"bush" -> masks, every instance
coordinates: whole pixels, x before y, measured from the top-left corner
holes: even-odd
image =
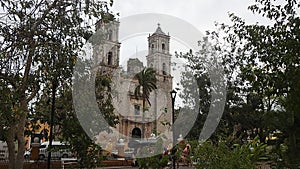
[[[227,169],[237,168],[242,169],[252,169],[256,168],[256,164],[259,160],[260,157],[264,155],[264,149],[267,145],[257,142],[259,141],[255,140],[251,143],[241,145],[237,144],[233,146],[229,147],[224,142],[220,142],[216,145],[208,141],[203,143],[199,145],[194,150],[194,155],[192,159],[194,161],[196,161],[196,168],[202,169],[220,169],[218,168]]]
[[[155,156],[144,158],[138,158],[137,160],[139,168],[144,169],[150,169],[148,168],[155,169],[160,169],[166,166],[167,166],[169,160],[168,156],[161,155],[157,155]]]

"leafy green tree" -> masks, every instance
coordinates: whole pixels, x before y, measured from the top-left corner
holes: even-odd
[[[24,128],[29,110],[28,108],[30,104],[34,104],[34,99],[39,93],[40,89],[47,87],[47,83],[57,81],[57,86],[59,86],[61,81],[70,81],[76,58],[80,48],[85,41],[91,36],[94,24],[90,21],[97,19],[114,19],[112,15],[107,15],[109,12],[109,4],[102,1],[85,1],[85,3],[80,1],[36,0],[37,1],[25,0],[17,1],[3,0],[0,4],[2,8],[2,13],[0,25],[0,34],[1,40],[0,56],[1,70],[0,74],[1,84],[1,90],[9,90],[10,96],[2,99],[13,98],[9,109],[4,112],[10,117],[10,121],[6,120],[6,126],[3,128],[7,134],[4,139],[8,142],[9,152],[9,169],[21,169],[23,166],[23,156],[25,147],[24,132]],[[18,143],[18,152],[15,156],[15,138]],[[104,16],[112,16],[109,18]],[[5,99],[0,102],[5,102]]]
[[[157,89],[156,82],[157,81],[156,77],[156,73],[154,69],[152,68],[145,68],[140,72],[135,75],[134,78],[138,80],[138,84],[136,88],[135,87],[134,95],[138,98],[142,98],[143,102],[143,107],[142,122],[143,120],[142,129],[142,136],[144,139],[145,135],[145,122],[144,124],[145,117],[146,101],[151,105],[149,100],[150,94],[153,90]]]
[[[88,168],[93,168],[97,166],[100,161],[99,157],[100,147],[96,148],[99,150],[97,151],[93,148],[98,146],[95,143],[86,133],[81,126],[78,119],[73,107],[72,98],[72,93],[70,85],[64,85],[58,87],[58,96],[56,96],[55,112],[54,117],[54,125],[53,140],[59,140],[63,142],[67,142],[70,146],[70,149],[79,160],[79,165]],[[36,107],[33,113],[30,118],[31,118],[30,124],[33,126],[39,123],[36,123],[38,120],[40,123],[49,124],[51,114],[50,110],[49,100],[52,96],[47,95],[47,91],[42,100],[41,98],[36,104]],[[48,136],[44,135],[45,139],[48,140]],[[41,126],[35,126],[35,128],[39,128]]]
[[[196,161],[196,168],[202,169],[206,168],[207,169],[215,169],[220,168],[229,169],[233,168],[248,169],[254,169],[258,167],[255,165],[259,162],[259,158],[264,155],[264,149],[267,144],[259,143],[257,138],[251,143],[249,143],[242,146],[238,145],[230,147],[224,142],[218,142],[217,145],[209,141],[203,143],[194,148],[194,152],[193,161]]]
[[[257,0],[255,5],[250,6],[249,9],[254,13],[259,14],[271,21],[270,25],[252,24],[248,24],[240,18],[232,14],[231,18],[234,24],[230,27],[231,37],[227,39],[232,43],[243,42],[236,50],[242,50],[241,55],[238,56],[239,65],[241,71],[240,76],[246,84],[244,91],[250,94],[255,94],[259,99],[259,104],[254,110],[263,115],[263,121],[268,125],[263,129],[272,130],[278,130],[284,134],[280,135],[288,140],[283,144],[288,144],[288,149],[287,153],[288,159],[285,165],[291,168],[297,168],[299,165],[299,134],[299,108],[298,104],[299,98],[299,51],[297,46],[299,46],[299,13],[297,9],[299,8],[299,2],[291,0],[287,0],[279,4],[273,1],[267,0]],[[275,123],[271,120],[285,122],[283,123]]]
[[[110,76],[105,76],[98,72],[96,79],[95,88],[96,86],[96,100],[98,104],[99,109],[101,113],[104,117],[107,123],[112,127],[116,127],[116,125],[119,121],[118,116],[114,114],[114,107],[112,103],[112,96],[113,90],[111,84],[112,86],[112,77]],[[105,128],[103,129],[102,127],[102,130],[106,130],[109,131],[109,129]]]
[[[198,139],[200,133],[204,130],[203,128],[209,114],[212,104],[218,103],[219,99],[226,98],[225,102],[223,116],[216,130],[210,138],[215,142],[217,142],[221,139],[225,139],[234,134],[234,130],[235,126],[238,126],[236,113],[232,112],[242,112],[239,108],[243,102],[243,100],[239,92],[239,88],[234,85],[240,81],[231,76],[235,70],[234,59],[228,59],[234,55],[229,50],[230,46],[222,41],[218,40],[218,32],[207,32],[207,36],[198,42],[200,50],[195,52],[189,52],[183,55],[178,56],[187,60],[188,71],[182,72],[181,79],[182,91],[180,95],[183,100],[185,106],[180,109],[187,109],[189,108],[188,104],[193,103],[192,107],[199,108],[197,120],[188,135],[189,139]],[[212,96],[217,90],[222,91],[221,88],[224,88],[225,83],[227,91],[220,92],[217,98],[213,100]],[[215,74],[220,74],[219,79],[215,78]],[[190,109],[190,112],[195,110]],[[234,63],[227,63],[231,61]],[[192,84],[191,81],[195,81]]]
[[[230,26],[219,24],[218,27],[222,34],[215,32],[207,32],[212,37],[208,41],[213,44],[214,50],[222,60],[228,82],[227,99],[225,111],[220,125],[231,126],[238,124],[230,130],[234,132],[240,131],[242,135],[247,131],[251,130],[260,136],[260,141],[264,143],[266,136],[275,132],[280,133],[276,136],[280,139],[277,146],[282,145],[288,145],[286,162],[286,166],[292,168],[299,166],[299,134],[299,103],[299,51],[297,46],[299,46],[299,13],[297,9],[299,8],[299,2],[291,0],[287,0],[280,3],[270,0],[255,0],[256,4],[249,7],[252,12],[270,20],[269,25],[253,24],[247,24],[243,19],[238,17],[233,14],[229,14],[234,24]],[[191,66],[198,68],[201,63],[199,57],[188,57]],[[206,54],[207,50],[201,53],[203,50],[198,53]],[[219,39],[223,39],[224,43],[220,43]],[[227,75],[233,75],[232,77]]]
[[[139,158],[137,159],[138,163],[140,169],[146,169],[150,168],[155,169],[161,169],[162,167],[166,167],[168,164],[169,160],[169,156],[165,155],[164,156],[160,154],[158,155],[157,155],[149,157],[143,158]]]
[[[102,148],[97,145],[89,133],[82,128],[81,124],[78,119],[78,116],[74,110],[71,84],[67,83],[62,83],[62,85],[58,87],[57,92],[54,119],[54,140],[58,140],[70,143],[70,148],[80,161],[78,163],[86,168],[93,168],[100,165],[102,160],[101,155]],[[111,91],[110,93],[111,84],[111,80],[109,77],[103,76],[99,73],[96,79],[95,86],[96,99],[98,104],[99,109],[101,113],[105,118],[109,125],[113,127],[118,123],[118,117],[113,113],[114,109],[112,104]],[[35,109],[31,114],[29,118],[31,119],[30,126],[38,125],[37,121],[44,123],[49,124],[50,118],[50,108],[51,104],[49,104],[52,96],[50,94],[47,87],[43,90],[43,94],[36,103]],[[101,122],[94,113],[86,109],[87,113],[91,118],[96,120],[87,122],[90,123],[94,126],[93,131],[95,135],[105,130],[109,131],[109,127],[102,127]],[[80,91],[82,95],[87,94],[83,92],[85,91]],[[41,126],[35,126],[35,128],[39,128]]]
[[[210,83],[209,78],[207,73],[200,73],[200,70],[195,70],[194,68],[194,71],[186,71],[182,72],[180,83],[182,85],[182,89],[180,93],[179,94],[180,98],[183,98],[183,105],[184,106],[180,107],[180,112],[187,112],[183,114],[182,113],[183,118],[182,123],[183,124],[178,126],[185,126],[185,124],[188,119],[185,120],[185,118],[190,118],[190,114],[191,114],[196,111],[198,116],[196,117],[197,119],[194,126],[193,127],[190,131],[187,137],[191,139],[199,140],[199,134],[201,131],[205,121],[208,113],[209,113],[209,107],[211,102],[211,98],[209,90],[210,86]],[[198,110],[194,110],[198,108],[196,107],[200,108]],[[195,93],[195,90],[199,91]],[[197,107],[196,104],[200,104]],[[176,130],[180,130],[180,127],[179,129]]]

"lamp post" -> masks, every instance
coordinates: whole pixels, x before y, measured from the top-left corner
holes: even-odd
[[[172,125],[173,139],[172,137],[173,145],[172,157],[173,169],[177,168],[176,167],[175,164],[175,156],[174,158],[175,152],[175,132],[176,134],[175,129],[174,123],[175,119],[174,115],[175,117],[175,110],[174,106],[175,104],[175,100],[177,92],[173,89],[170,93],[171,94],[172,104]]]
[[[52,82],[52,103],[51,107],[50,124],[50,128],[49,145],[49,149],[51,149],[52,148],[53,134],[54,119],[55,109],[55,95],[57,86],[57,82],[55,78]],[[47,165],[47,169],[50,169],[51,163],[51,151],[48,152]]]

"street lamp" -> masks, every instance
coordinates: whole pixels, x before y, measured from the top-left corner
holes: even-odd
[[[52,82],[52,103],[51,107],[50,122],[50,128],[49,145],[49,149],[51,149],[52,148],[53,134],[54,119],[55,109],[55,95],[57,87],[57,80],[55,75],[55,79]],[[47,165],[47,169],[50,169],[51,163],[51,151],[48,152]]]
[[[175,166],[175,156],[174,158],[175,152],[175,148],[174,150],[175,146],[175,132],[176,134],[175,129],[174,123],[175,121],[174,114],[175,116],[175,110],[174,106],[175,104],[175,100],[177,92],[173,89],[170,93],[171,94],[172,104],[172,125],[173,137],[172,141],[173,139],[173,149],[172,147],[173,151],[172,150],[173,169],[177,168]]]

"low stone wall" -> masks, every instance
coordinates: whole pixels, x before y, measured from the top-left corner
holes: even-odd
[[[47,162],[24,162],[24,164],[23,169],[46,169],[47,167]],[[61,163],[60,161],[53,161],[55,162],[51,162],[51,169],[60,169],[62,168]],[[0,163],[0,169],[8,169],[8,163]]]
[[[133,162],[133,160],[107,160],[103,161],[103,166],[132,166]]]
[[[108,167],[113,166],[130,166],[134,163],[133,162],[132,160],[106,160],[102,162],[103,166],[106,166]],[[36,162],[32,161],[26,161],[28,162],[24,162],[24,166],[23,169],[46,169],[47,167],[47,162],[45,161]],[[73,162],[63,166],[61,161],[52,161],[51,164],[51,169],[73,169],[78,168],[78,166],[76,162]],[[0,162],[0,169],[8,169],[8,162]]]

